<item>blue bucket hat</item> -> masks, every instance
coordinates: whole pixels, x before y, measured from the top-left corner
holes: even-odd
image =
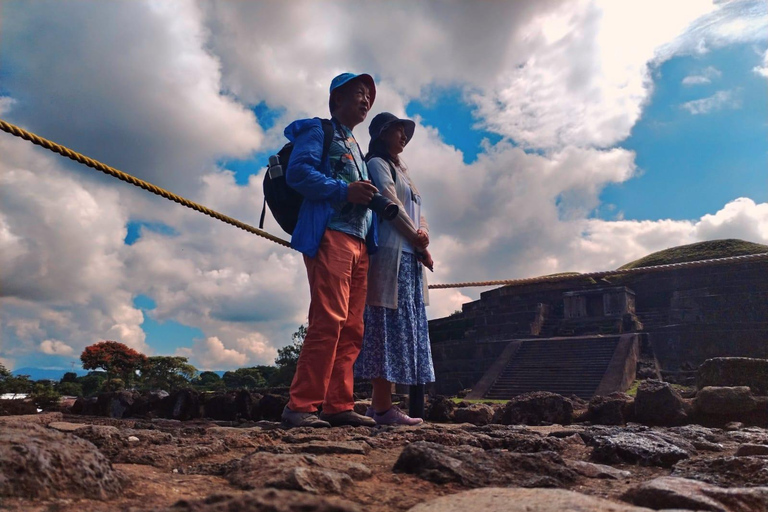
[[[370,96],[370,103],[369,107],[373,105],[376,95],[376,89],[374,80],[370,74],[364,74],[343,73],[333,78],[331,83],[329,93],[331,93],[336,89],[354,79],[359,78],[365,83],[369,90]]]
[[[408,142],[411,140],[415,130],[415,122],[411,120],[399,118],[388,112],[383,112],[376,115],[371,122],[369,126],[369,133],[372,141],[377,139],[391,126],[395,124],[402,124]]]

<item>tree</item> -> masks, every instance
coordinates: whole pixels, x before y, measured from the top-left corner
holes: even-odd
[[[129,384],[136,371],[146,360],[146,356],[123,344],[115,341],[103,341],[86,347],[80,357],[84,369],[90,370],[101,368],[107,372],[107,382],[112,378],[113,374],[119,375],[125,383]]]
[[[83,387],[80,383],[74,382],[60,382],[56,388],[58,392],[62,395],[71,396],[83,396]]]
[[[86,375],[78,378],[78,382],[82,387],[83,396],[91,396],[97,393],[102,389],[103,385],[107,378],[105,372],[97,371],[91,371]]]
[[[247,389],[262,388],[267,386],[267,383],[257,368],[252,367],[250,368],[240,368],[234,371],[228,371],[223,376],[223,380],[227,388],[236,389],[243,388]]]
[[[217,373],[210,371],[203,371],[192,381],[193,386],[209,391],[219,390],[225,388],[225,384],[222,379]]]
[[[54,388],[52,382],[47,380],[42,380],[34,383],[34,385],[30,396],[34,404],[40,409],[44,410],[44,411],[53,409],[59,404],[61,396]]]
[[[5,366],[0,363],[0,393],[28,393],[32,390],[33,382],[29,380],[29,375],[24,375],[14,376]]]
[[[286,386],[290,385],[296,370],[297,364],[307,331],[306,325],[301,325],[296,332],[292,333],[292,343],[278,350],[278,356],[275,360],[277,368],[271,377],[269,384],[272,386]]]
[[[162,389],[170,391],[189,386],[191,380],[197,373],[197,369],[192,365],[188,363],[188,358],[179,356],[155,356],[146,358],[140,367],[142,384],[149,389]]]

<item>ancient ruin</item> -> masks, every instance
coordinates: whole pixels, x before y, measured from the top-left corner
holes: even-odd
[[[572,274],[556,282],[502,287],[482,293],[479,300],[465,304],[461,312],[430,322],[430,333],[437,377],[436,392],[448,396],[471,387],[470,398],[506,399],[529,391],[549,391],[585,399],[627,389],[636,377],[656,377],[671,382],[692,383],[697,367],[707,359],[720,356],[768,358],[768,259],[755,261],[723,263],[639,274],[608,276],[597,281]],[[658,264],[768,251],[768,247],[733,240],[693,244],[649,256],[647,262]]]

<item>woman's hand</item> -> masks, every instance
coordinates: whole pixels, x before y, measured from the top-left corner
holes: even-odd
[[[431,271],[433,271],[434,264],[433,260],[429,251],[423,250],[418,253],[418,258],[421,263],[427,268]]]
[[[429,236],[427,232],[419,228],[416,232],[416,239],[414,243],[417,249],[423,252],[425,251],[429,244]]]

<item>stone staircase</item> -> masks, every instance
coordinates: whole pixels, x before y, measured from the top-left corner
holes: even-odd
[[[616,350],[619,338],[613,337],[596,337],[523,340],[505,368],[500,373],[484,397],[488,399],[508,399],[521,394],[534,391],[547,391],[560,394],[567,397],[573,395],[588,400],[594,395],[604,376]]]

